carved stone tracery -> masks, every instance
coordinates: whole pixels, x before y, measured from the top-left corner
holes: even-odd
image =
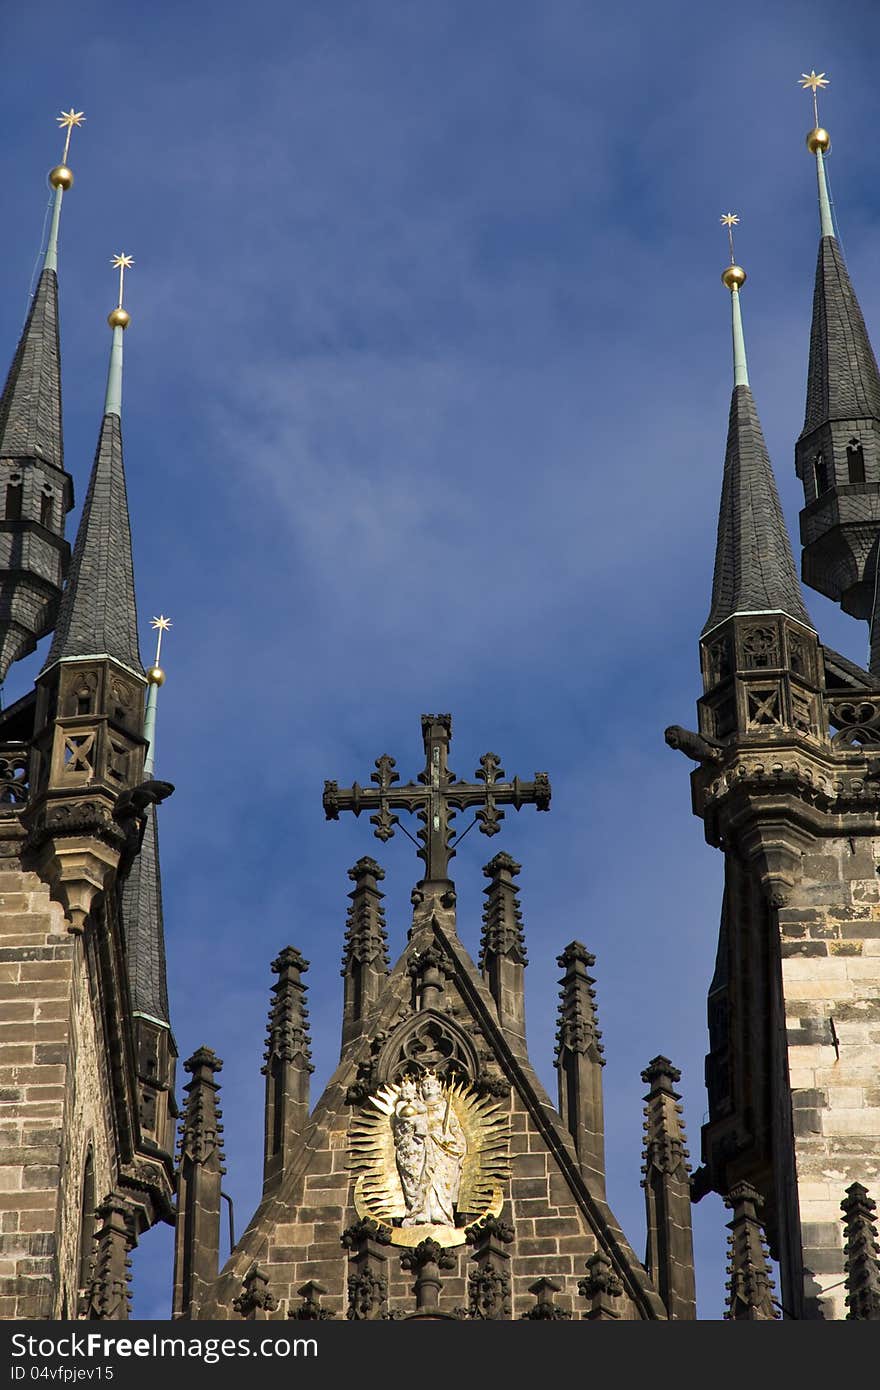
[[[385,1043],[378,1056],[375,1079],[376,1083],[398,1083],[405,1074],[417,1075],[429,1070],[436,1072],[445,1082],[456,1081],[475,1081],[480,1071],[476,1047],[465,1031],[446,1014],[429,1010],[417,1014],[395,1031]]]

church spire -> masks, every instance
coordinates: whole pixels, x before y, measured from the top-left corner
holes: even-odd
[[[727,226],[732,259],[720,278],[731,294],[734,384],[730,410],[710,614],[703,631],[704,636],[733,615],[783,613],[808,627],[812,626],[803,601],[775,481],[748,378],[739,294],[747,274],[733,259],[732,228],[739,220],[730,212],[720,219]]]
[[[802,74],[801,85],[812,94],[814,124],[806,136],[807,148],[816,159],[820,232],[813,300],[804,425],[795,449],[796,470],[804,488],[805,505],[801,515],[804,581],[854,616],[870,621],[873,636],[879,625],[872,618],[875,599],[875,554],[880,511],[880,373],[835,229],[828,187],[826,161],[831,145],[830,133],[819,122],[817,93],[829,84],[825,73]],[[877,672],[879,652],[872,654],[871,669]]]
[[[57,289],[58,246],[63,193],[73,187],[73,173],[67,164],[72,130],[84,122],[84,114],[72,108],[56,118],[66,135],[62,161],[49,172],[48,180],[54,191],[49,234],[38,284],[0,402],[0,458],[33,458],[63,468],[63,455]]]
[[[0,400],[0,683],[12,663],[34,650],[37,641],[51,630],[58,607],[69,550],[64,538],[64,518],[73,505],[72,481],[63,470],[63,445],[57,279],[58,241],[63,194],[73,186],[73,174],[66,163],[72,130],[85,119],[72,108],[57,118],[66,132],[63,160],[48,175],[54,192],[49,237],[39,279]]]
[[[124,469],[121,425],[122,339],[131,317],[122,304],[123,275],[133,261],[122,253],[111,262],[120,272],[119,302],[108,317],[112,338],[104,413],[88,491],[76,539],[68,580],[63,596],[53,640],[44,670],[61,661],[85,656],[110,658],[138,674],[142,671],[138,641],[129,516]]]

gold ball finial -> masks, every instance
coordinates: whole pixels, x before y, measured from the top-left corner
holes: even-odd
[[[108,316],[108,323],[111,328],[121,327],[124,330],[130,323],[131,317],[127,310],[118,305]]]
[[[727,265],[721,275],[722,283],[731,291],[742,288],[747,278],[745,270],[740,266],[736,264]]]
[[[806,145],[809,151],[813,154],[821,150],[823,154],[828,152],[830,148],[831,140],[830,134],[826,128],[816,126],[807,133],[806,140]]]
[[[164,670],[157,665],[149,667],[146,673],[147,680],[150,685],[154,685],[160,687],[164,684],[166,677]]]
[[[51,169],[48,176],[48,180],[51,186],[56,189],[59,187],[66,191],[72,187],[74,182],[74,176],[72,171],[66,164],[62,163]]]

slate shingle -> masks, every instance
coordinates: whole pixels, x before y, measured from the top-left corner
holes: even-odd
[[[0,457],[39,459],[63,469],[63,448],[57,284],[55,270],[42,271],[26,322],[0,400]]]
[[[142,671],[139,649],[129,519],[123,459],[121,424],[118,415],[110,414],[103,418],[98,446],[55,631],[46,666],[62,658],[89,655],[113,657],[135,671]]]
[[[880,418],[880,375],[859,305],[836,237],[823,237],[819,246],[814,294],[804,427],[801,438],[810,434],[828,420]]]
[[[733,614],[781,611],[808,626],[813,626],[806,610],[774,478],[751,389],[746,386],[735,386],[732,395],[720,510],[711,609],[703,634]]]
[[[149,806],[147,813],[143,844],[122,891],[122,915],[133,1011],[147,1014],[165,1023],[169,1023],[169,1014],[157,819],[155,806]]]

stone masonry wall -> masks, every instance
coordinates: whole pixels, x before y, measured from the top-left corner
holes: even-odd
[[[567,1183],[517,1096],[511,1097],[512,1169],[502,1217],[513,1224],[517,1238],[509,1249],[513,1315],[515,1319],[535,1303],[527,1288],[541,1276],[551,1277],[564,1286],[556,1301],[577,1318],[587,1307],[576,1291],[578,1280],[584,1276],[586,1257],[596,1250],[596,1240],[574,1200]],[[346,1316],[349,1261],[339,1242],[342,1231],[358,1218],[351,1201],[353,1185],[348,1168],[348,1122],[354,1111],[346,1107],[323,1129],[296,1205],[290,1209],[290,1219],[269,1229],[260,1259],[270,1278],[270,1289],[281,1305],[275,1316],[282,1319],[298,1302],[297,1289],[308,1280],[318,1280],[328,1291],[321,1303],[340,1317]],[[440,1308],[444,1313],[467,1305],[471,1247],[458,1247],[458,1268],[444,1273]],[[401,1247],[386,1246],[390,1307],[404,1312],[414,1311],[413,1275],[400,1269]],[[627,1297],[619,1299],[621,1318],[638,1317]]]
[[[808,1317],[812,1299],[820,1316],[837,1319],[846,1317],[840,1202],[848,1185],[858,1179],[876,1196],[880,1194],[880,1078],[876,1066],[880,1048],[880,840],[840,838],[827,841],[821,853],[804,856],[802,879],[779,915],[782,979],[793,1112],[794,1141]]]
[[[104,1101],[108,1091],[102,1079],[82,938],[69,934],[60,906],[50,901],[48,891],[35,874],[23,872],[9,856],[0,867],[0,1318],[55,1318],[75,1315],[83,1167],[88,1144],[92,1144],[98,1201],[112,1186],[112,1145]]]

